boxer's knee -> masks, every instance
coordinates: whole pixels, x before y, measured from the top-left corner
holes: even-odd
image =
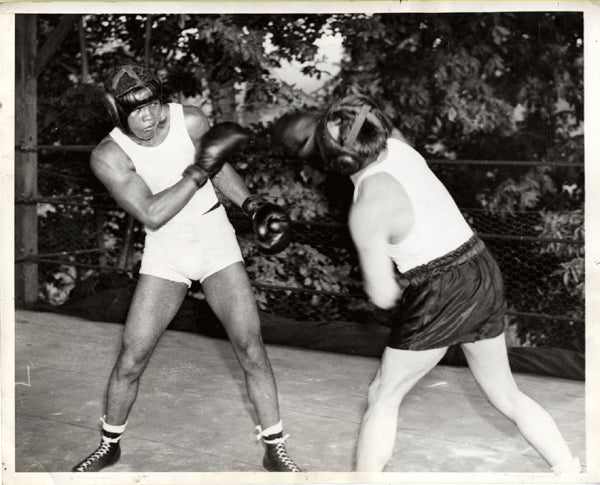
[[[385,409],[394,410],[399,407],[406,393],[401,389],[382,385],[381,381],[378,382],[374,381],[369,388],[368,397],[368,409]]]
[[[239,338],[232,340],[232,344],[236,352],[236,354],[244,370],[253,372],[268,368],[268,361],[265,348],[259,335],[251,334],[241,338]]]
[[[520,412],[520,405],[528,398],[515,386],[507,386],[488,393],[487,396],[492,405],[505,416],[512,421],[515,422]]]
[[[136,352],[124,346],[115,365],[114,374],[118,380],[135,381],[140,377],[144,370],[149,359],[148,353],[144,352]]]

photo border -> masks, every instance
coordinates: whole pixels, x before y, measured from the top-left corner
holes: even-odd
[[[402,483],[592,483],[600,481],[600,333],[597,328],[600,304],[600,208],[598,190],[600,186],[600,108],[596,91],[600,78],[600,1],[354,1],[233,1],[91,2],[7,2],[0,4],[0,58],[3,62],[0,84],[0,208],[0,229],[4,235],[0,244],[0,325],[1,355],[1,432],[0,451],[2,458],[4,483],[21,485],[67,484],[178,484],[269,484],[300,483],[307,484],[346,483],[351,484]],[[508,11],[581,11],[584,16],[585,223],[586,319],[586,472],[578,475],[555,476],[550,473],[373,473],[311,472],[296,475],[264,473],[106,473],[92,474],[15,472],[14,438],[15,434],[14,349],[15,334],[14,279],[14,144],[15,129],[14,15],[25,13],[73,13],[92,14],[115,13],[200,13],[213,14],[236,13],[358,13],[411,13],[504,12]]]

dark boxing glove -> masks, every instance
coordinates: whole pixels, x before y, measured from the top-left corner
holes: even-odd
[[[194,164],[190,165],[184,170],[183,175],[191,177],[200,188],[205,183],[208,178],[213,176],[220,170],[227,159],[237,152],[242,150],[249,140],[249,135],[247,131],[238,124],[231,122],[223,122],[213,126],[202,136],[199,149]]]
[[[291,219],[285,210],[281,207],[265,200],[259,196],[254,195],[247,198],[242,205],[242,212],[251,219],[258,247],[263,252],[267,254],[275,254],[285,249],[289,244],[291,240]]]
[[[316,130],[320,117],[320,113],[297,111],[299,112],[289,113],[284,115],[273,124],[272,131],[273,137],[276,142],[281,145],[287,155],[297,157],[302,159],[306,159],[318,154],[316,142]]]

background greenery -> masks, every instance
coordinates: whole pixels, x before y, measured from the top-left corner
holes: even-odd
[[[573,164],[583,162],[583,16],[576,12],[521,12],[517,13],[334,15],[84,15],[78,30],[71,33],[38,79],[39,144],[96,144],[112,127],[102,103],[102,84],[110,69],[125,58],[152,66],[164,78],[166,99],[192,103],[204,108],[213,121],[246,119],[248,113],[269,113],[250,125],[256,136],[247,154],[234,162],[251,189],[286,205],[296,221],[344,223],[351,192],[348,180],[323,173],[316,163],[285,159],[269,137],[271,115],[302,107],[317,108],[348,92],[364,92],[380,102],[406,138],[428,159],[558,161]],[[583,238],[584,189],[583,170],[573,167],[487,165],[483,167],[464,164],[436,166],[436,172],[463,209],[471,209],[520,232],[550,238]],[[241,238],[250,276],[265,283],[337,292],[360,292],[360,277],[351,245],[343,233],[333,248],[328,235],[321,241],[299,240],[279,256],[259,256],[249,239]],[[88,228],[102,225],[103,245],[118,247],[126,219],[119,210],[108,211],[100,221],[89,207],[40,205],[40,225],[48,236],[40,252],[58,250],[87,238],[94,244],[99,236]],[[549,268],[537,301],[529,303],[543,312],[546,303],[567,294],[582,303],[569,316],[583,318],[584,280],[583,247],[550,242],[525,248],[516,245],[513,255],[544,258]],[[68,172],[72,179],[58,183],[52,178],[39,182],[42,195],[96,194],[104,190],[90,174],[86,154],[59,154],[44,155],[41,168]],[[307,75],[328,78],[318,91],[307,93],[275,77],[272,70],[291,60]],[[318,50],[314,42],[324,35],[336,35],[342,38],[343,55],[339,72],[332,76],[322,71]],[[66,298],[73,279],[81,279],[82,274],[63,276],[73,268],[54,274],[42,297],[58,303]],[[41,46],[59,20],[59,15],[38,15],[39,41]],[[519,336],[523,342],[544,343],[544,331],[525,331]],[[135,226],[135,248],[139,256],[143,231]],[[119,254],[105,256],[104,264],[116,263]],[[267,294],[258,290],[259,303],[267,304]],[[64,230],[64,216],[69,218],[68,231]]]

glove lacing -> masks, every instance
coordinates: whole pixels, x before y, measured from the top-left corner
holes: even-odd
[[[248,217],[253,218],[254,215],[259,208],[267,202],[262,196],[254,194],[256,195],[251,195],[245,199],[241,207],[242,213]]]

